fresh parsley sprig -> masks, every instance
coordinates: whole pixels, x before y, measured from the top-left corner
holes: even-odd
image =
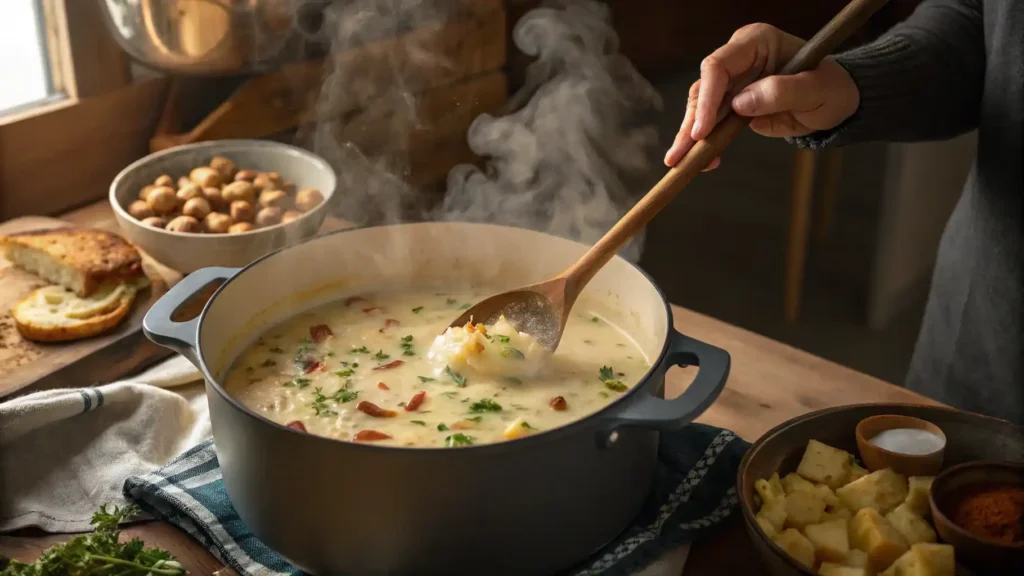
[[[178,576],[187,573],[175,557],[165,550],[158,548],[147,548],[139,537],[123,543],[119,541],[119,522],[140,512],[134,504],[120,508],[114,506],[111,511],[104,505],[93,516],[91,523],[94,527],[94,532],[78,536],[64,543],[57,544],[44,551],[35,562],[27,564],[0,556],[0,576],[35,576],[65,574],[80,576],[95,576],[113,574],[121,576]]]

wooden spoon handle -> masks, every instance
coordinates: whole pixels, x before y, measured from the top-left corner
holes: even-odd
[[[667,174],[578,261],[561,275],[567,279],[567,300],[574,298],[603,265],[607,263],[634,234],[639,231],[728,146],[750,122],[750,118],[739,116],[730,110],[705,139],[695,143],[678,164],[668,170]],[[889,0],[852,0],[791,58],[778,74],[790,75],[813,69],[849,37],[874,13]]]

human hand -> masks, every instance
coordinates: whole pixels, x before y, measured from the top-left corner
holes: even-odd
[[[739,115],[753,118],[749,125],[756,133],[771,137],[794,137],[836,127],[854,113],[859,105],[859,91],[850,74],[832,58],[825,58],[816,69],[793,75],[774,75],[806,42],[765,23],[746,25],[734,33],[727,44],[714,51],[701,63],[701,78],[690,87],[685,116],[678,133],[664,160],[666,166],[674,166],[696,142],[708,136],[714,127],[728,113],[728,107],[722,107],[723,100],[730,94],[730,107]],[[712,170],[720,164],[717,157],[705,170]]]

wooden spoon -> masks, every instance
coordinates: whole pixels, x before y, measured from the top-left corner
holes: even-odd
[[[705,139],[696,143],[675,167],[670,168],[667,174],[593,246],[574,264],[553,279],[489,297],[468,309],[451,323],[450,327],[462,326],[471,321],[490,325],[502,314],[519,330],[531,335],[547,348],[553,350],[557,347],[573,304],[585,286],[633,235],[644,227],[657,214],[746,128],[751,119],[737,115],[730,110]],[[814,68],[849,37],[888,0],[852,0],[793,56],[778,74],[794,74]]]

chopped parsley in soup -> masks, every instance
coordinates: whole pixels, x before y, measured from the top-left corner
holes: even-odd
[[[469,324],[441,331],[452,319],[486,294],[407,291],[364,294],[313,309],[267,331],[241,355],[228,374],[226,389],[247,406],[274,421],[305,432],[338,439],[400,446],[455,447],[514,439],[563,425],[604,408],[636,383],[649,370],[649,363],[634,342],[621,330],[605,321],[601,310],[578,305],[569,320],[558,349],[552,354],[527,334],[519,332],[503,318],[492,325]]]

